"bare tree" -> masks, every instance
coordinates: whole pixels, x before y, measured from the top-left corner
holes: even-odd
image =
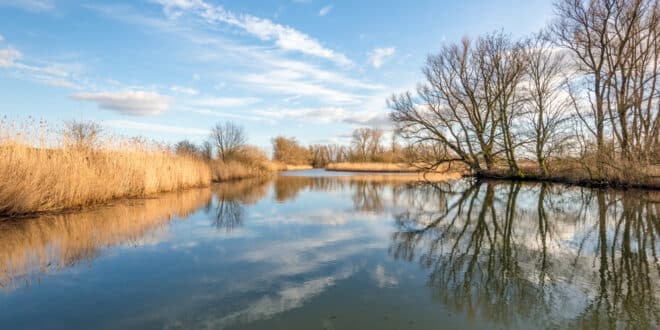
[[[213,157],[213,145],[211,141],[205,140],[202,144],[200,149],[200,153],[203,159],[207,160],[211,160]]]
[[[427,82],[418,87],[416,98],[410,93],[394,96],[387,102],[392,111],[390,115],[402,137],[414,143],[426,145],[431,144],[439,144],[443,150],[436,150],[435,154],[442,157],[428,164],[428,168],[436,168],[443,163],[457,161],[463,163],[476,172],[493,169],[498,155],[504,153],[512,173],[518,172],[514,150],[520,145],[513,127],[514,121],[520,113],[516,108],[519,102],[517,89],[524,71],[524,64],[520,45],[511,41],[507,35],[496,33],[478,39],[474,42],[466,38],[459,44],[452,44],[444,47],[439,54],[430,56],[423,70]]]
[[[570,99],[563,87],[566,56],[562,51],[553,48],[544,34],[538,34],[529,40],[525,48],[527,65],[523,88],[527,95],[524,106],[526,115],[532,128],[531,132],[532,149],[537,161],[541,174],[546,177],[549,173],[546,160],[561,151],[565,146],[571,135],[568,131],[567,125],[571,117],[569,113],[571,104]]]
[[[193,143],[188,140],[182,140],[177,143],[174,147],[176,154],[181,155],[192,157],[197,157],[199,154],[200,149]]]
[[[367,161],[368,159],[370,138],[371,138],[371,130],[368,128],[358,128],[353,131],[352,136],[351,144],[353,148],[355,156],[359,161]]]
[[[655,0],[559,0],[556,5],[559,18],[552,27],[557,43],[570,51],[575,61],[577,72],[584,75],[582,79],[574,79],[574,83],[589,101],[590,109],[586,111],[578,106],[576,112],[596,139],[599,162],[604,163],[610,158],[605,153],[605,139],[608,133],[612,135],[624,159],[638,158],[646,158],[659,142],[660,120],[658,113],[658,69],[660,51],[659,2]]]
[[[236,157],[245,146],[247,142],[247,138],[243,128],[231,122],[228,121],[224,123],[219,123],[214,127],[212,128],[211,137],[217,149],[218,156],[221,160],[226,161]]]
[[[273,159],[287,164],[296,165],[305,165],[310,163],[311,157],[310,151],[300,145],[296,139],[282,136],[277,136],[271,140],[273,147]]]
[[[93,149],[97,147],[102,131],[102,127],[97,123],[89,121],[84,122],[82,121],[66,121],[64,125],[63,133],[65,146],[78,149]]]

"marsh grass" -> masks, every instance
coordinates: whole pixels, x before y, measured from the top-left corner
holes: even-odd
[[[142,197],[157,193],[195,187],[208,186],[211,181],[211,171],[207,162],[188,156],[176,155],[167,148],[156,144],[134,139],[119,139],[115,137],[96,137],[92,140],[70,144],[65,133],[51,130],[43,123],[35,124],[11,125],[1,121],[0,129],[0,215],[10,216],[75,208],[125,197]]]
[[[341,162],[339,163],[331,163],[326,166],[326,170],[333,171],[367,172],[389,172],[393,173],[408,172],[417,172],[418,170],[413,167],[403,163],[391,163],[369,162]]]

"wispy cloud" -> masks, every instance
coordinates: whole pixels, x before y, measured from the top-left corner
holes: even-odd
[[[171,91],[177,94],[181,94],[189,96],[195,96],[199,94],[199,93],[200,92],[195,89],[189,87],[177,86],[176,85],[170,87],[170,91]]]
[[[204,107],[218,108],[233,107],[242,107],[258,103],[261,101],[259,98],[249,97],[245,98],[231,97],[215,97],[211,98],[205,98],[193,101],[192,105]]]
[[[367,111],[353,112],[341,107],[321,107],[319,108],[278,109],[260,110],[252,111],[256,114],[274,120],[298,120],[316,123],[337,123],[342,122],[348,124],[363,126],[387,126],[391,124],[386,113],[374,111]]]
[[[0,36],[0,42],[3,42],[4,40],[4,38],[1,34]]]
[[[23,60],[24,54],[13,47],[9,46],[5,48],[0,48],[0,69],[6,69],[12,77],[52,86],[76,89],[81,89],[80,85],[72,80],[72,75],[71,71],[73,67],[77,67],[77,65],[68,65],[59,63],[41,62],[37,64],[27,63]]]
[[[333,8],[332,4],[321,8],[318,14],[320,16],[325,16],[330,13]]]
[[[0,0],[0,6],[8,6],[20,8],[25,9],[31,11],[45,11],[54,9],[55,5],[54,0]]]
[[[7,47],[9,48],[0,49],[0,67],[5,68],[7,68],[12,67],[16,65],[16,60],[21,58],[22,57],[22,53],[15,49],[11,47]]]
[[[395,47],[387,47],[383,48],[377,48],[375,49],[371,52],[369,54],[370,61],[372,65],[376,68],[380,68],[384,63],[386,59],[394,55],[395,51]]]
[[[201,136],[210,134],[208,129],[202,129],[185,127],[157,124],[140,122],[128,120],[108,120],[103,122],[104,126],[122,129],[129,129],[143,131],[148,131],[166,133],[174,134],[191,135]]]
[[[219,22],[239,28],[263,41],[274,41],[279,48],[290,51],[296,51],[309,55],[327,59],[344,66],[349,65],[352,63],[345,55],[325,47],[317,40],[306,34],[291,27],[275,23],[268,19],[254,16],[247,14],[237,14],[225,9],[221,6],[209,4],[201,0],[155,0],[163,6],[165,14],[170,18],[175,19],[186,14],[193,14],[209,23],[214,24]]]
[[[120,91],[118,92],[84,93],[73,94],[71,97],[76,100],[95,102],[99,107],[103,109],[115,111],[125,115],[138,116],[144,116],[157,115],[167,110],[169,107],[171,100],[170,98],[154,92],[142,91]]]

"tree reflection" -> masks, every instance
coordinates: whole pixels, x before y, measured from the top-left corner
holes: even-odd
[[[657,193],[628,191],[624,193],[600,190],[572,189],[544,184],[529,186],[518,183],[496,184],[479,182],[452,190],[442,189],[444,200],[435,207],[417,205],[396,216],[397,231],[393,234],[390,254],[396,259],[415,260],[431,272],[427,283],[433,290],[433,297],[445,305],[474,318],[497,322],[507,326],[521,326],[527,322],[548,327],[618,327],[647,328],[659,325],[660,311],[658,307],[660,268],[657,257],[658,247],[656,240],[660,233]]]
[[[228,232],[230,232],[242,226],[246,212],[244,206],[256,203],[257,201],[261,199],[267,194],[269,181],[262,179],[250,179],[218,184],[213,187],[213,191],[216,202],[214,206],[210,205],[207,209],[207,213],[212,214],[212,223],[218,229],[223,229]]]

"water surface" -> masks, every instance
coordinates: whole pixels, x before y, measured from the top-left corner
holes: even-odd
[[[159,196],[151,199],[126,201],[88,211],[0,223],[0,329],[218,328],[223,329],[340,329],[532,328],[657,328],[660,323],[660,244],[660,193],[644,191],[611,191],[543,184],[460,181],[430,184],[406,181],[396,177],[340,176],[315,171],[284,175],[271,180],[249,180]]]

